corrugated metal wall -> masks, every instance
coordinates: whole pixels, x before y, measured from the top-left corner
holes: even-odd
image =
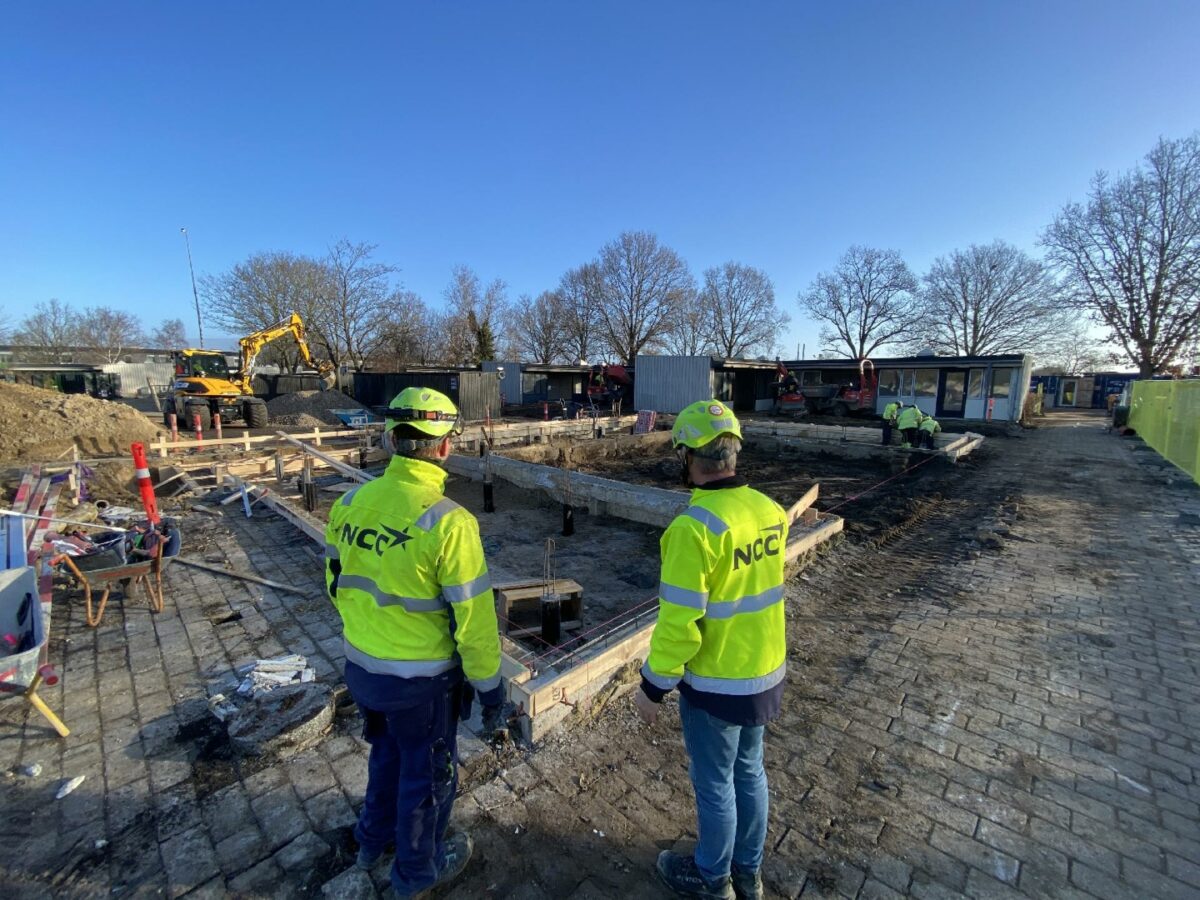
[[[505,403],[519,404],[523,402],[523,397],[521,363],[504,361],[486,361],[482,363],[482,372],[496,372],[499,367],[503,367],[504,371],[500,389]]]
[[[458,407],[463,418],[470,421],[484,420],[486,411],[495,419],[501,416],[500,383],[498,373],[494,372],[457,372],[435,373],[425,372],[403,373],[357,373],[354,377],[354,398],[367,407],[385,406],[405,387],[428,387],[446,394]]]
[[[112,364],[107,364],[102,367],[103,371],[117,376],[117,391],[121,397],[136,397],[139,391],[144,393],[147,389],[147,380],[158,389],[164,389],[174,381],[174,367],[172,363],[132,363],[120,362]]]
[[[647,356],[639,355],[636,362],[634,383],[635,407],[639,410],[653,410],[661,413],[676,414],[688,405],[699,400],[713,399],[714,393],[711,358],[707,356],[680,357],[676,356]]]

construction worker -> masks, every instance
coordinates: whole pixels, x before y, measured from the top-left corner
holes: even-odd
[[[672,443],[680,458],[685,482],[693,487],[689,506],[671,523],[661,538],[661,575],[658,616],[635,702],[643,721],[654,724],[663,696],[679,686],[682,728],[697,805],[699,839],[693,857],[664,850],[657,859],[657,873],[668,886],[683,896],[726,900],[762,897],[761,868],[768,813],[768,788],[763,762],[764,725],[779,714],[784,685],[786,649],[783,582],[788,520],[780,506],[736,476],[736,463],[741,444],[741,426],[731,410],[717,400],[694,403],[679,413],[672,430]]]
[[[896,427],[900,430],[902,438],[901,448],[910,448],[916,443],[918,430],[922,414],[919,408],[915,405],[907,405],[902,408],[896,418]]]
[[[457,787],[457,721],[468,716],[474,692],[483,706],[484,734],[495,733],[501,711],[500,649],[494,601],[476,518],[442,493],[452,434],[459,430],[457,409],[447,396],[426,388],[407,388],[393,399],[385,415],[384,447],[393,455],[382,477],[348,491],[332,508],[326,533],[327,589],[343,621],[346,683],[365,719],[364,737],[370,744],[366,799],[355,830],[359,867],[370,869],[391,841],[396,843],[390,881],[399,897],[414,897],[461,874],[471,855],[472,843],[467,833],[445,834]]]
[[[882,417],[883,421],[882,432],[882,445],[886,447],[890,445],[892,431],[895,426],[897,417],[903,404],[898,401],[893,401],[886,405]]]
[[[934,435],[941,431],[940,424],[931,416],[925,414],[922,418],[918,427],[921,444],[928,450],[934,450]]]

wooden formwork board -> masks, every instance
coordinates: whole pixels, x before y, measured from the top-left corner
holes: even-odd
[[[785,561],[792,562],[804,553],[829,540],[844,529],[844,521],[841,517],[828,513],[817,512],[815,517],[806,521],[802,519],[792,523],[789,533],[785,553]]]
[[[219,447],[240,447],[247,451],[257,446],[278,444],[280,438],[276,435],[265,435],[251,436],[249,431],[242,431],[242,436],[233,438],[210,439],[206,437],[202,441],[188,440],[171,441],[164,437],[148,446],[149,450],[158,452],[159,457],[167,457],[171,451],[186,452],[199,449],[204,450]],[[370,429],[360,429],[323,431],[314,427],[314,431],[288,436],[300,440],[313,440],[318,447],[323,440],[351,437],[360,437],[365,433],[369,433]]]
[[[947,458],[954,462],[974,451],[983,443],[984,439],[982,436],[972,435],[967,440],[951,450],[946,451]]]
[[[522,709],[527,718],[528,740],[537,741],[555,727],[582,703],[588,700],[606,685],[619,670],[635,660],[645,661],[654,625],[652,621],[639,627],[626,637],[612,642],[592,655],[581,659],[565,671],[550,671],[536,676],[522,683],[509,683],[508,698]],[[636,687],[637,681],[622,686],[618,693]]]

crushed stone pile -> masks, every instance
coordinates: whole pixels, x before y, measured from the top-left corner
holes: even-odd
[[[161,429],[145,415],[119,402],[100,400],[81,394],[70,394],[0,381],[0,461],[53,461],[68,453],[74,444],[85,458],[128,454],[131,442],[153,442]]]
[[[329,410],[338,409],[366,409],[363,405],[351,397],[337,390],[312,390],[280,395],[267,403],[272,424],[310,427],[327,425],[342,426],[342,421]]]

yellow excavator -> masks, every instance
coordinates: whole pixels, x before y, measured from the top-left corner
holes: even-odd
[[[290,316],[267,328],[255,332],[240,339],[240,363],[238,371],[231,372],[224,354],[218,351],[199,349],[181,349],[174,354],[175,378],[172,387],[172,401],[164,407],[164,419],[169,426],[169,413],[176,413],[180,430],[191,429],[194,416],[199,416],[202,428],[207,430],[218,416],[223,424],[240,419],[250,428],[262,428],[270,424],[266,401],[254,395],[251,385],[257,356],[266,344],[286,335],[291,335],[299,348],[301,359],[308,366],[317,370],[326,389],[334,384],[333,366],[326,362],[315,362],[308,346],[303,319],[294,311]]]

